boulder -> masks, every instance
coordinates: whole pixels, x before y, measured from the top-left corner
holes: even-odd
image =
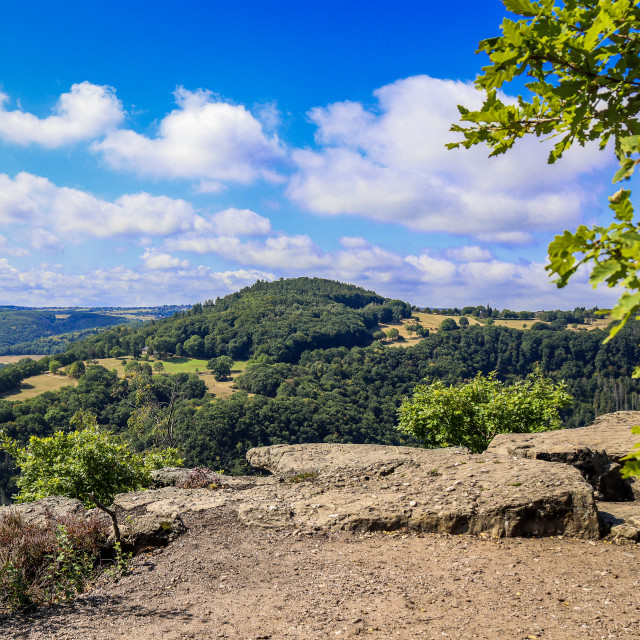
[[[186,532],[186,528],[181,518],[176,514],[158,514],[152,513],[137,516],[129,519],[120,527],[123,545],[127,548],[137,552],[150,547],[154,548],[165,546],[182,533]]]
[[[631,434],[631,427],[640,424],[640,412],[623,411],[599,416],[591,426],[574,429],[567,429],[529,434],[502,434],[495,437],[488,448],[486,453],[565,463],[577,468],[596,493],[596,499],[607,501],[623,501],[640,499],[640,483],[631,479],[623,479],[620,474],[621,467],[619,460],[632,450],[639,436]]]
[[[164,487],[175,486],[183,482],[191,471],[191,468],[169,467],[168,467],[152,471],[151,476],[153,481],[152,488],[160,488]]]
[[[0,516],[10,512],[14,512],[20,515],[27,524],[45,525],[47,520],[56,519],[72,516],[84,516],[88,513],[81,501],[63,496],[50,496],[33,502],[24,503],[0,507]]]
[[[552,465],[540,461],[494,455],[471,455],[460,449],[431,450],[373,445],[304,444],[300,445],[280,445],[250,450],[246,456],[250,463],[278,474],[279,484],[256,486],[238,508],[239,517],[246,525],[269,527],[293,526],[304,529],[389,530],[404,528],[426,532],[483,534],[492,536],[565,535],[588,538],[599,538],[599,525],[592,490],[577,470],[565,465]]]

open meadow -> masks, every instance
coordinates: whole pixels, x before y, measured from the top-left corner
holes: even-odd
[[[234,362],[230,380],[222,381],[216,381],[212,373],[206,368],[207,360],[202,359],[174,356],[161,361],[150,357],[148,363],[152,366],[157,362],[161,362],[165,373],[169,374],[184,373],[190,373],[197,374],[205,383],[209,392],[220,398],[226,398],[234,394],[234,379],[246,369],[247,361],[239,360]],[[123,358],[106,358],[95,360],[98,364],[110,370],[115,370],[120,377],[124,377],[124,367],[123,362],[131,361],[131,357],[127,356]],[[154,371],[154,376],[160,373]]]
[[[48,391],[56,391],[65,386],[77,386],[78,380],[65,376],[46,373],[40,375],[29,377],[23,381],[18,390],[0,396],[2,400],[17,401],[22,401],[36,396]]]

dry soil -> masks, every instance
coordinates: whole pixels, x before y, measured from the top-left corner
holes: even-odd
[[[640,637],[640,545],[616,546],[603,542],[555,538],[531,539],[494,539],[465,536],[335,532],[330,534],[284,530],[246,529],[228,507],[221,507],[184,519],[189,531],[165,549],[140,555],[132,561],[132,572],[117,583],[101,579],[73,603],[26,615],[0,618],[0,638],[63,640],[225,638],[243,639],[412,638],[585,640]]]

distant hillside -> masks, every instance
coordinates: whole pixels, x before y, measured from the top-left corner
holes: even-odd
[[[372,342],[370,329],[382,322],[398,321],[411,315],[411,305],[399,300],[391,300],[357,286],[316,278],[297,278],[272,282],[259,281],[253,285],[223,298],[194,305],[191,309],[162,320],[149,322],[137,327],[119,327],[81,341],[71,347],[79,359],[107,357],[116,347],[131,355],[138,355],[145,346],[158,355],[174,354],[200,358],[210,358],[228,354],[234,359],[244,359],[262,354],[284,362],[295,362],[304,351],[321,348],[363,346]]]
[[[94,308],[48,308],[42,309],[11,306],[0,306],[0,355],[25,354],[50,354],[62,352],[73,342],[84,338],[105,328],[120,324],[165,317],[189,307],[181,306],[168,306],[130,309],[121,307],[110,308],[106,307]]]

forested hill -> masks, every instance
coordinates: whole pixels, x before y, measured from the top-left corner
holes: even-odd
[[[304,351],[321,348],[362,346],[372,342],[370,329],[380,322],[398,321],[411,315],[411,305],[398,300],[390,300],[359,287],[319,278],[298,278],[271,282],[259,281],[253,285],[223,298],[194,305],[190,310],[136,327],[120,327],[106,331],[75,344],[70,349],[76,359],[108,357],[115,349],[129,355],[138,355],[145,346],[160,357],[171,354],[202,358],[211,358],[227,354],[234,359],[245,359],[263,354],[282,362],[296,362]]]
[[[48,310],[13,307],[0,307],[0,353],[4,353],[8,347],[21,343],[29,342],[43,337],[54,336],[70,332],[74,332],[101,327],[107,327],[122,323],[123,319],[110,315],[95,313],[87,311],[67,310],[63,312]]]

